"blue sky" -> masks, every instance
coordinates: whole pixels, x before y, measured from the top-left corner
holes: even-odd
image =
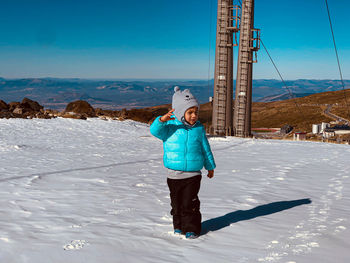
[[[135,0],[131,1],[119,0],[59,0],[0,0],[0,76],[7,78],[38,77],[120,78],[157,79],[207,79],[209,64],[209,43],[211,43],[211,57],[210,78],[213,74],[214,65],[216,18],[216,0],[179,0],[175,1],[163,0]],[[255,27],[261,28],[263,40],[285,79],[297,79],[301,78],[316,79],[340,79],[336,62],[324,0],[255,0]],[[349,0],[328,0],[333,22],[344,78],[350,79],[350,44],[348,31],[349,23],[348,16],[350,5]],[[254,78],[279,78],[263,49],[258,52],[259,63],[254,65]]]

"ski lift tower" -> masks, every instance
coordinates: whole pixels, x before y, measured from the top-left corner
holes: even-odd
[[[214,89],[213,110],[211,134],[216,135],[221,135],[245,137],[249,137],[251,133],[251,118],[252,74],[252,63],[256,62],[256,51],[259,50],[260,40],[260,30],[253,28],[254,22],[254,0],[242,0],[242,7],[233,4],[233,0],[218,0],[217,28],[216,41],[215,73],[214,76]],[[233,96],[233,47],[237,46],[236,35],[240,31],[238,64],[237,71],[235,109],[233,114],[232,104]],[[252,58],[255,51],[255,60]]]
[[[252,97],[252,65],[257,62],[256,54],[260,47],[260,30],[254,28],[254,0],[244,0],[242,3],[241,21],[239,47],[236,86],[235,107],[233,125],[233,135],[239,137],[251,137],[251,119]]]

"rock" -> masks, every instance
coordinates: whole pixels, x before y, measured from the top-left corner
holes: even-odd
[[[0,111],[8,111],[9,107],[9,106],[5,101],[1,100],[0,101]]]
[[[59,116],[65,118],[79,119],[86,120],[87,118],[88,117],[84,114],[79,114],[72,112],[67,112],[63,113]]]
[[[102,119],[109,120],[107,119],[118,120],[124,120],[129,119],[145,123],[151,123],[155,118],[156,117],[160,115],[163,115],[168,112],[168,108],[166,107],[164,108],[154,109],[150,108],[138,109],[134,109],[128,110],[125,108],[120,111],[107,110],[103,110],[98,108],[95,111],[97,115],[98,116]]]
[[[54,117],[50,115],[46,112],[40,112],[42,111],[38,112],[35,114],[35,118],[46,119],[50,119]]]
[[[4,118],[8,119],[10,118],[14,118],[14,116],[12,112],[8,111],[0,111],[0,118]]]
[[[55,117],[53,118],[60,116],[60,112],[57,110],[47,109],[43,111],[43,113],[51,117]]]
[[[39,104],[38,102],[31,100],[27,98],[23,98],[22,102],[11,102],[7,105],[8,107],[8,113],[10,114],[2,114],[1,113],[0,118],[25,118],[29,119],[36,118],[43,118],[47,119],[53,117],[46,113],[45,114],[44,107]],[[1,105],[6,107],[6,104],[4,104],[0,102]],[[0,111],[1,112],[3,112],[3,110]]]
[[[170,111],[172,109],[164,108],[161,108],[157,109],[152,111],[152,112],[155,117],[164,115]]]
[[[95,108],[95,113],[97,116],[101,116],[105,115],[104,112],[104,110],[100,108]]]
[[[132,109],[127,112],[127,118],[132,120],[141,122],[145,123],[149,123],[149,122],[154,116],[152,112],[144,109]]]
[[[27,98],[24,98],[21,103],[21,105],[25,112],[31,111],[34,112],[39,112],[45,108],[38,103],[38,102],[31,100]]]
[[[14,118],[26,118],[23,114],[19,114],[8,111],[0,111],[0,118],[7,118],[5,119]]]
[[[88,102],[80,100],[76,101],[75,101],[68,104],[64,112],[66,113],[73,112],[82,116],[89,117],[96,117],[96,113],[94,109]]]
[[[96,110],[95,108],[96,115],[102,119],[107,120],[118,120],[120,117],[121,113],[120,111],[112,110],[105,110],[98,108]]]
[[[21,114],[19,115],[23,114],[24,110],[24,109],[19,106],[15,108],[12,112],[16,114]]]
[[[128,118],[128,113],[125,107],[124,109],[122,109],[120,113],[120,117],[122,120]]]
[[[42,112],[44,107],[39,104],[38,102],[31,100],[27,98],[24,98],[20,104],[13,104],[18,106],[13,110],[13,113],[20,115],[24,115],[21,117],[26,118],[28,118],[33,119],[31,118],[36,118],[36,114]]]
[[[13,112],[13,109],[14,111],[17,107],[18,106],[20,105],[20,102],[11,102],[7,105],[9,105],[9,111]]]

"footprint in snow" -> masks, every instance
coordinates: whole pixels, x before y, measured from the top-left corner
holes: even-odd
[[[337,226],[335,230],[335,233],[338,233],[347,229],[345,226]]]
[[[0,241],[2,241],[6,243],[11,243],[10,239],[6,237],[0,237]]]
[[[152,185],[144,183],[139,183],[134,186],[143,190],[139,190],[140,194],[142,192],[145,192],[143,193],[147,192],[147,189],[152,188]]]
[[[64,245],[63,248],[65,250],[78,250],[83,248],[84,246],[90,244],[85,240],[72,240],[70,244]]]

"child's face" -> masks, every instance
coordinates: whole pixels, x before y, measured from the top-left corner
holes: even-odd
[[[198,119],[198,113],[199,115],[198,109],[199,108],[195,106],[190,108],[185,112],[184,118],[185,117],[186,122],[190,124],[190,125],[194,125]]]

